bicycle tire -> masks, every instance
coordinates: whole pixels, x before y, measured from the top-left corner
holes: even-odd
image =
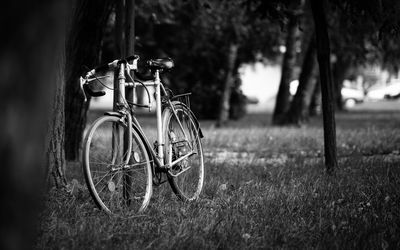
[[[88,131],[85,140],[83,150],[83,167],[85,179],[90,193],[94,201],[99,208],[110,214],[120,217],[127,218],[132,217],[145,210],[150,200],[152,193],[152,172],[148,154],[143,142],[136,130],[132,128],[132,149],[130,159],[125,165],[127,153],[121,147],[129,131],[126,124],[122,122],[120,117],[110,116],[104,116],[97,119],[92,125]]]
[[[188,169],[176,177],[167,172],[168,181],[174,193],[183,201],[192,201],[198,198],[202,190],[204,183],[205,170],[204,169],[204,159],[201,142],[199,134],[199,127],[190,111],[183,103],[174,100],[173,105],[178,118],[181,121],[183,129],[187,132],[188,139],[188,143],[181,143],[184,139],[184,135],[180,127],[172,110],[168,107],[163,110],[163,131],[165,147],[165,162],[169,163],[179,157],[184,155],[190,151],[189,145],[191,145],[195,154],[187,158],[171,168],[172,174]]]

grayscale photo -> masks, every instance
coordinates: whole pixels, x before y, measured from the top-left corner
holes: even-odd
[[[1,174],[0,250],[33,249],[400,249],[400,0],[81,0],[7,1],[2,4],[0,51],[0,99],[2,115],[0,133]]]

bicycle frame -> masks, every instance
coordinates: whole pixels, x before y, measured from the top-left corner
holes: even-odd
[[[85,76],[80,77],[80,86],[86,101],[86,97],[100,97],[106,94],[106,89],[114,90],[113,101],[113,109],[94,121],[86,133],[82,155],[82,165],[88,189],[97,206],[109,214],[129,218],[141,212],[148,206],[152,193],[153,187],[168,182],[178,198],[183,201],[192,201],[198,198],[203,187],[204,181],[204,157],[200,139],[203,138],[199,123],[190,108],[189,94],[175,95],[163,85],[159,74],[164,70],[171,69],[174,65],[171,58],[151,59],[146,62],[153,75],[152,79],[147,81],[141,81],[141,78],[133,79],[130,73],[136,70],[139,57],[135,55],[99,66],[87,72]],[[136,116],[135,107],[147,107],[151,110],[152,103],[148,87],[155,88],[155,111],[157,130],[157,137],[154,143],[147,138]],[[143,86],[149,98],[149,106],[137,102],[136,89],[139,85]],[[98,79],[109,76],[104,74],[111,70],[114,74],[113,88]],[[89,83],[95,80],[105,88],[99,89]]]
[[[142,83],[134,82],[126,82],[125,71],[129,74],[129,65],[128,67],[122,62],[119,67],[117,87],[117,94],[113,96],[117,99],[115,103],[122,103],[126,102],[125,95],[125,88],[128,87],[133,89],[133,93],[134,101],[136,98],[136,87],[140,85],[146,87],[150,86],[155,87],[156,101],[157,136],[157,153],[155,152],[143,131],[138,121],[135,116],[128,112],[121,111],[118,107],[118,105],[114,105],[114,111],[120,113],[126,117],[128,117],[129,134],[131,134],[131,130],[133,126],[137,129],[154,161],[154,162],[160,169],[167,170],[183,160],[194,154],[192,147],[189,142],[190,152],[173,161],[170,158],[168,163],[164,163],[164,147],[165,145],[163,139],[165,135],[163,133],[162,114],[161,91],[166,95],[166,91],[160,79],[160,74],[159,70],[155,70],[154,76],[155,74],[154,80],[149,80]],[[188,137],[179,119],[176,111],[171,101],[168,98],[167,103],[178,123],[181,130],[185,137],[185,141],[188,141]],[[128,153],[125,164],[127,164],[130,158],[132,143],[132,139],[129,135],[128,148]],[[177,176],[189,169],[187,169],[173,176]]]

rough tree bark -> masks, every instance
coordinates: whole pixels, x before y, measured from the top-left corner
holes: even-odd
[[[324,5],[326,1],[318,0],[311,0],[311,4],[314,20],[317,44],[317,51],[319,67],[322,98],[323,124],[324,124],[324,140],[325,160],[325,164],[327,172],[330,173],[337,168],[337,159],[336,136],[335,111],[331,71],[330,60],[330,45],[327,27]]]
[[[45,161],[44,157],[47,122],[52,95],[56,82],[57,58],[64,31],[63,13],[66,1],[46,1],[7,1],[2,3],[2,15],[0,15],[0,28],[5,35],[0,42],[0,70],[2,74],[0,81],[0,101],[2,113],[2,121],[0,125],[0,156],[1,160],[0,191],[1,210],[0,217],[0,249],[31,249],[36,227],[36,213],[40,208],[45,176]]]
[[[308,119],[309,115],[308,111],[310,105],[313,92],[316,84],[318,71],[316,58],[315,41],[314,36],[311,38],[305,54],[299,79],[299,85],[295,95],[291,103],[288,111],[282,121],[285,124],[294,124],[299,125]]]
[[[287,26],[287,35],[285,44],[286,46],[286,52],[285,52],[282,64],[281,78],[278,92],[273,115],[272,123],[278,125],[282,123],[282,119],[285,114],[288,110],[290,105],[290,83],[293,79],[294,70],[296,62],[296,51],[297,27],[297,18],[293,14],[289,19]]]
[[[51,186],[51,175],[53,178],[53,182],[56,187],[60,187],[66,185],[65,170],[66,163],[65,162],[64,140],[65,136],[64,132],[65,116],[64,108],[65,92],[64,67],[65,65],[65,47],[62,46],[59,53],[59,57],[57,65],[58,69],[57,68],[56,84],[51,108],[50,117],[48,120],[48,126],[46,142],[46,156],[47,164],[46,182]]]
[[[221,99],[220,106],[219,114],[216,126],[218,127],[222,126],[226,124],[229,118],[229,102],[231,94],[231,90],[234,83],[235,66],[238,49],[238,45],[234,43],[232,43],[229,48],[229,52],[227,64],[227,71]]]
[[[66,43],[66,62],[65,79],[66,83],[65,100],[65,154],[67,160],[77,160],[79,153],[83,133],[86,123],[86,114],[90,102],[85,102],[79,86],[78,79],[83,70],[81,66],[93,67],[99,65],[99,53],[103,31],[107,20],[114,3],[114,1],[101,0],[97,1],[89,0],[74,1],[73,16]]]

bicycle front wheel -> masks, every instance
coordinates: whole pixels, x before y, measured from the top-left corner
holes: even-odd
[[[83,166],[86,182],[91,195],[98,207],[110,214],[126,218],[131,217],[144,210],[148,206],[152,191],[152,175],[150,161],[145,147],[137,132],[133,129],[130,135],[127,124],[121,121],[121,117],[105,116],[96,120],[87,132],[83,150]],[[129,159],[127,159],[128,155],[128,145],[129,139],[127,136],[132,136],[132,145]]]
[[[173,102],[175,112],[169,107],[164,110],[163,121],[163,127],[165,147],[165,162],[168,164],[178,161],[178,162],[170,168],[167,174],[169,182],[175,194],[183,201],[191,201],[197,199],[199,196],[203,187],[204,179],[204,164],[202,147],[199,135],[199,127],[189,109],[184,105],[179,102]]]

